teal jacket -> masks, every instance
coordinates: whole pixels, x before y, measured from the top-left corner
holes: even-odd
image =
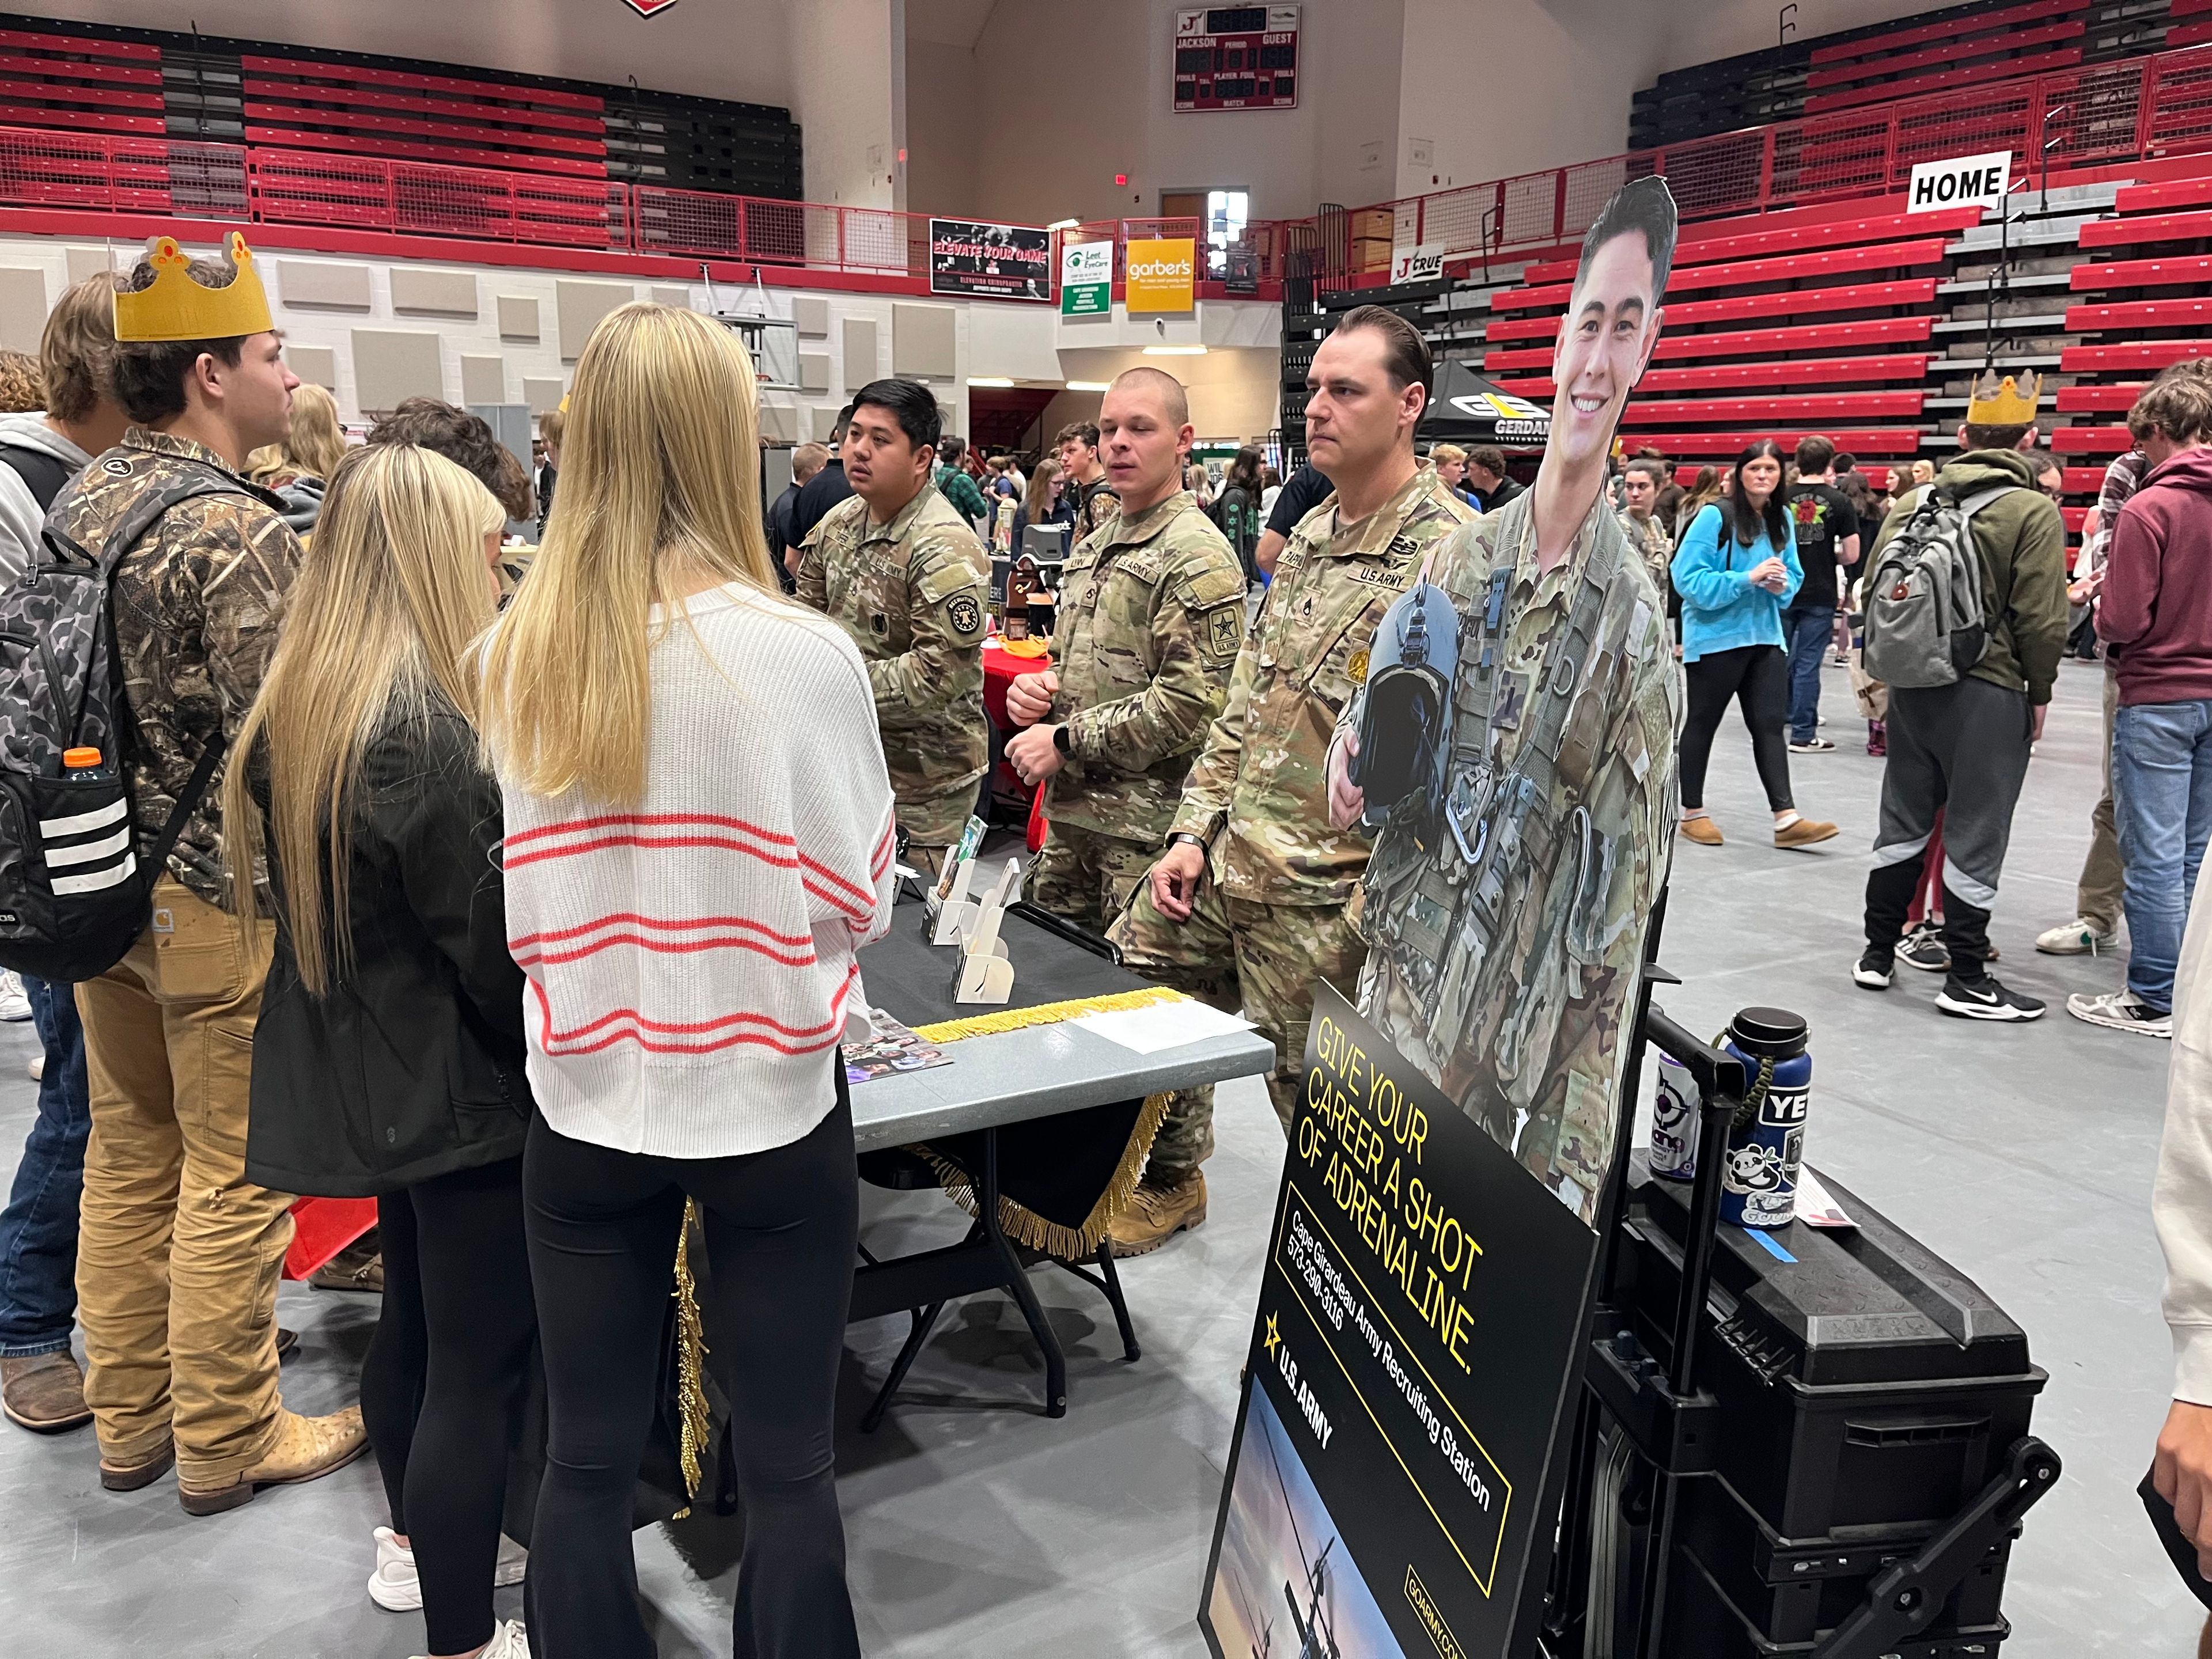
[[[1710,503],[1701,509],[1682,538],[1669,567],[1672,582],[1683,599],[1681,618],[1684,661],[1694,662],[1703,655],[1750,646],[1783,646],[1781,614],[1803,580],[1793,528],[1785,514],[1784,544],[1777,550],[1763,528],[1756,543],[1745,547],[1727,530],[1720,504]],[[1751,584],[1748,572],[1778,553],[1789,572],[1784,592],[1777,595]]]

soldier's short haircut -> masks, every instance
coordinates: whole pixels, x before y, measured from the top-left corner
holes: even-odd
[[[113,364],[117,349],[112,325],[112,297],[117,287],[116,273],[102,270],[67,289],[49,315],[41,339],[40,359],[47,399],[45,408],[57,420],[76,422],[90,416],[103,397],[112,395]]]
[[[1796,465],[1800,476],[1821,472],[1826,470],[1836,457],[1836,447],[1831,440],[1820,434],[1808,434],[1800,440],[1795,452]]]
[[[1150,365],[1139,365],[1126,370],[1115,377],[1111,387],[1117,388],[1125,385],[1150,386],[1160,396],[1170,425],[1178,428],[1189,420],[1187,389],[1174,375]],[[1091,442],[1096,443],[1096,428]]]
[[[1632,181],[1612,197],[1584,237],[1577,269],[1576,286],[1578,289],[1583,276],[1604,245],[1622,235],[1635,234],[1644,238],[1653,270],[1652,305],[1662,304],[1670,274],[1678,228],[1677,210],[1664,180],[1655,176]]]
[[[1334,331],[1338,335],[1365,329],[1380,334],[1385,341],[1385,367],[1395,389],[1401,391],[1409,385],[1420,384],[1425,392],[1425,404],[1434,395],[1434,361],[1425,339],[1415,326],[1396,313],[1377,305],[1362,305],[1346,312]]]
[[[849,403],[841,409],[833,424],[830,441],[834,445],[842,443],[855,410],[856,404]]]
[[[1094,449],[1098,446],[1099,430],[1095,422],[1079,421],[1068,423],[1060,429],[1053,441],[1053,447],[1055,450],[1071,441],[1079,441]]]
[[[942,433],[942,413],[935,397],[927,387],[912,380],[893,378],[872,381],[854,396],[853,412],[867,406],[888,410],[915,451],[926,447],[934,449]]]
[[[118,343],[113,380],[118,399],[134,422],[146,426],[184,412],[187,406],[184,387],[186,376],[202,354],[210,355],[228,367],[240,362],[245,336],[221,339]],[[200,258],[191,260],[188,269],[192,280],[210,289],[228,288],[237,274],[228,262]],[[157,274],[150,263],[142,259],[123,280],[122,291],[137,292],[151,286]]]
[[[1494,447],[1480,446],[1469,450],[1467,458],[1471,465],[1478,466],[1502,479],[1507,476],[1507,462],[1502,452]]]
[[[438,399],[418,396],[404,399],[391,414],[375,423],[366,438],[368,445],[410,444],[438,453],[469,471],[497,499],[511,520],[522,520],[535,517],[534,496],[528,474],[518,459],[499,441],[489,425],[480,417]]]

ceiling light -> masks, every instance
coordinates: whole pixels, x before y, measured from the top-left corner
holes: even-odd
[[[1206,355],[1209,348],[1204,344],[1179,345],[1174,344],[1161,344],[1143,347],[1143,356],[1190,356]]]
[[[971,386],[996,387],[1012,387],[1015,383],[1011,378],[991,376],[971,376],[968,377],[968,384]]]
[[[1079,228],[1081,222],[1073,216],[1053,222],[1044,228],[1048,232]]]
[[[1073,392],[1102,392],[1109,388],[1110,383],[1085,380],[1070,380],[1066,383],[1067,390]]]

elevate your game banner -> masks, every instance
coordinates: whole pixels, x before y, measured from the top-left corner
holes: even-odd
[[[1247,1364],[1244,1392],[1200,1616],[1217,1659],[1523,1659],[1531,1653],[1560,1504],[1559,1453],[1583,1374],[1598,1226],[1633,1114],[1624,1087],[1644,941],[1665,879],[1678,812],[1673,759],[1680,694],[1660,593],[1607,491],[1618,416],[1656,347],[1675,234],[1674,203],[1657,177],[1626,185],[1590,224],[1556,343],[1550,433],[1533,487],[1440,543],[1419,578],[1376,620],[1364,683],[1340,716],[1328,775],[1352,789],[1375,844],[1363,883],[1358,1007],[1319,984]]]

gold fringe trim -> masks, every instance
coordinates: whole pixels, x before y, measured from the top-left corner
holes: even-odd
[[[689,1261],[691,1231],[702,1219],[695,1200],[686,1199],[676,1261],[674,1296],[678,1304],[678,1334],[681,1464],[688,1495],[696,1501],[702,1482],[704,1454],[711,1434],[711,1414],[703,1386],[704,1358],[708,1352],[694,1275]],[[681,1519],[690,1512],[688,1506],[672,1518]]]
[[[1064,1261],[1082,1261],[1095,1255],[1110,1225],[1133,1199],[1148,1155],[1171,1102],[1172,1095],[1163,1092],[1147,1097],[1112,1178],[1079,1230],[1052,1222],[1001,1194],[999,1217],[1001,1228],[1012,1242]],[[971,1175],[926,1145],[910,1148],[933,1166],[946,1194],[973,1216],[978,1213],[978,1203]]]
[[[1184,994],[1165,987],[1150,986],[1115,994],[969,1016],[916,1028],[916,1035],[933,1042],[951,1042],[972,1037],[1066,1021],[1090,1013],[1133,1008],[1186,999]]]

